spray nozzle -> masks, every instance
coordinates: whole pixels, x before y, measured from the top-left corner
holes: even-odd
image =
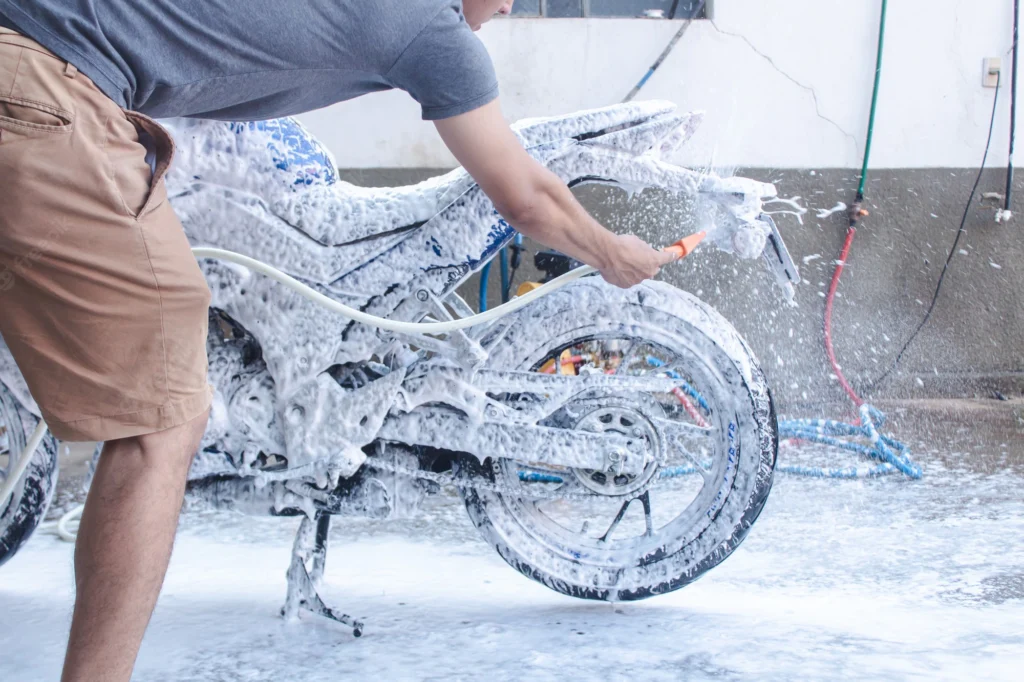
[[[676,254],[676,260],[680,260],[690,255],[697,246],[703,241],[706,236],[706,231],[701,231],[683,238],[669,246],[665,247],[664,251]]]

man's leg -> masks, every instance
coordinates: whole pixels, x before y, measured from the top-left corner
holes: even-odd
[[[0,331],[54,437],[67,441],[107,442],[84,513],[76,556],[78,594],[64,680],[127,681],[166,569],[191,457],[197,448],[211,403],[206,351],[210,291],[168,198],[163,178],[173,156],[173,140],[155,121],[122,109],[73,66],[26,37],[0,29],[0,95],[0,132]],[[151,169],[142,133],[152,138],[157,164]]]
[[[106,443],[94,477],[81,520],[75,554],[77,595],[62,682],[129,680],[143,636],[160,590],[170,556],[182,502],[188,469],[206,426],[206,413],[186,424],[158,433],[113,441]]]

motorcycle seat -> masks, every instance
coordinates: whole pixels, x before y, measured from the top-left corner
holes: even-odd
[[[362,187],[340,180],[332,154],[293,117],[254,122],[228,122],[194,119],[171,119],[162,121],[176,141],[178,159],[166,177],[170,197],[212,190],[230,196],[241,203],[261,203],[268,212],[325,246],[340,246],[413,228],[423,224],[476,185],[470,176],[461,169],[404,187]],[[673,125],[675,104],[654,101],[622,104],[567,115],[522,120],[512,127],[527,149],[568,140],[586,140],[606,133],[643,124],[655,118]]]
[[[428,220],[453,199],[473,186],[473,180],[461,169],[409,186],[392,188],[362,187],[340,180],[334,159],[315,137],[292,117],[245,123],[194,119],[169,119],[160,122],[170,131],[176,142],[177,158],[167,176],[168,193],[172,198],[202,192],[218,192],[242,203],[259,202],[272,214],[323,245],[338,246],[416,226]]]

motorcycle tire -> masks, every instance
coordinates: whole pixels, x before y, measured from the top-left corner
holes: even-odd
[[[619,547],[605,538],[576,536],[539,514],[539,503],[494,490],[509,462],[495,456],[482,465],[474,459],[464,459],[461,474],[469,477],[460,489],[471,521],[505,561],[526,576],[558,592],[580,598],[606,601],[630,601],[670,592],[687,585],[727,558],[742,542],[765,505],[772,483],[778,447],[777,419],[766,380],[751,350],[732,326],[710,306],[689,294],[659,282],[649,282],[628,290],[618,289],[593,276],[573,284],[489,328],[479,339],[489,351],[488,369],[538,371],[543,362],[583,339],[635,337],[687,359],[679,366],[705,364],[700,373],[713,388],[706,418],[721,425],[728,437],[716,461],[726,458],[705,483],[712,489],[700,492],[687,511],[689,521],[670,520],[665,536],[653,533],[647,501],[648,529],[640,541],[624,541]],[[652,491],[663,482],[655,475],[650,484]],[[492,485],[472,487],[474,478]],[[516,486],[513,473],[508,486]]]

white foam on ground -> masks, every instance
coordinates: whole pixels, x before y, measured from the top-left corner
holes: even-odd
[[[827,218],[836,213],[847,209],[847,205],[842,202],[838,202],[832,209],[816,209],[816,218],[821,219]]]
[[[341,610],[367,620],[365,636],[354,640],[345,628],[311,617],[286,625],[279,617],[294,519],[256,519],[218,513],[186,514],[165,588],[146,638],[134,679],[159,682],[197,680],[307,682],[347,679],[428,680],[909,680],[1017,680],[1024,657],[1024,505],[1020,500],[1021,475],[950,474],[938,462],[925,460],[926,478],[918,483],[898,479],[839,482],[780,477],[760,521],[736,554],[696,583],[672,594],[637,603],[611,605],[564,598],[520,576],[478,539],[457,500],[443,497],[430,505],[430,517],[385,523],[340,521],[327,562],[325,597]],[[72,546],[39,535],[0,572],[0,680],[57,680],[72,601]]]

